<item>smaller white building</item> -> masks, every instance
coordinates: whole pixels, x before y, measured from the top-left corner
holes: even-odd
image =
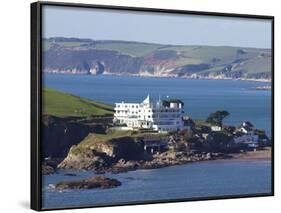
[[[259,146],[259,136],[256,134],[255,133],[253,124],[249,123],[251,122],[245,121],[247,122],[243,122],[238,129],[237,136],[236,135],[233,139],[234,143],[239,144],[247,144],[249,148],[250,147],[254,148]]]
[[[239,131],[245,134],[253,134],[254,128],[253,124],[248,121],[246,121],[242,123],[238,129],[238,131]]]
[[[211,130],[217,132],[222,130],[223,129],[219,126],[211,126]]]

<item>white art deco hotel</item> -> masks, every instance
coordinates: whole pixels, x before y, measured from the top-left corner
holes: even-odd
[[[159,101],[155,103],[152,102],[149,95],[145,99],[142,103],[125,103],[123,102],[115,104],[114,123],[124,125],[131,129],[136,129],[143,128],[152,129],[161,132],[167,132],[181,130],[184,128],[183,116],[184,114],[183,106],[183,102],[179,100],[167,100]]]

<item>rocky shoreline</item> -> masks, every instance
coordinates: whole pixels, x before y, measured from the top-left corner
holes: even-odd
[[[209,153],[193,154],[191,155],[186,152],[164,152],[162,153],[153,155],[153,159],[149,161],[131,161],[133,160],[125,161],[124,159],[120,159],[117,163],[110,167],[100,168],[95,170],[95,173],[99,174],[102,173],[108,172],[115,173],[119,173],[137,170],[140,169],[155,169],[160,168],[177,165],[181,165],[195,162],[211,160],[224,159],[228,159],[232,157],[230,156],[225,154],[219,153]]]
[[[169,74],[155,75],[157,74],[144,73],[134,74],[128,73],[122,74],[124,73],[115,73],[105,72],[101,75],[112,76],[129,76],[134,77],[153,78],[174,78],[187,79],[206,80],[232,80],[245,81],[249,81],[262,82],[269,83],[273,80],[266,78],[244,78],[246,77],[241,78],[237,78],[221,76],[217,75],[218,76],[180,76]],[[76,73],[70,72],[62,72],[48,71],[44,71],[45,73],[54,74],[58,74],[75,75],[90,75],[87,73],[81,72]]]
[[[271,160],[271,148],[266,148],[262,150],[234,154],[216,153],[197,153],[191,154],[187,152],[166,152],[154,154],[152,160],[138,160],[140,161],[129,160],[127,161],[122,158],[115,163],[110,166],[106,166],[93,169],[87,171],[93,171],[94,174],[99,175],[107,173],[117,174],[142,169],[155,169],[178,165],[182,165],[192,163],[205,161],[230,159],[235,160]],[[50,184],[50,188],[55,190],[82,189],[95,189],[100,188],[102,189],[113,188],[123,185],[120,181],[116,179],[112,179],[104,176],[94,176],[88,178],[69,181],[61,181],[55,184]],[[51,166],[46,162],[42,165],[42,175],[49,175],[55,173],[58,168]],[[65,176],[76,176],[76,174],[66,173]],[[85,171],[87,169],[81,169]]]
[[[118,76],[126,76],[141,77],[160,78],[176,78],[187,79],[206,80],[231,80],[248,81],[263,82],[270,83],[271,81],[271,79],[263,78],[247,78],[243,77],[241,78],[237,78],[222,76],[219,75],[215,76],[181,76],[166,74],[168,75],[159,75],[143,73],[137,74],[130,74],[126,73],[126,75],[122,74],[108,73],[103,74],[105,75]]]
[[[165,152],[158,154],[154,154],[152,160],[124,160],[123,158],[112,164],[95,168],[87,169],[84,168],[76,169],[72,167],[72,169],[84,171],[92,171],[96,174],[113,173],[115,174],[138,170],[139,169],[154,169],[172,166],[198,162],[204,161],[217,160],[229,159],[236,160],[271,160],[271,148],[267,148],[262,150],[246,152],[242,153],[231,154],[219,153],[202,153],[190,154],[186,152]],[[42,175],[49,175],[55,173],[57,169],[71,169],[71,165],[65,166],[58,166],[57,168],[48,164],[46,161],[42,166]]]
[[[68,161],[67,163],[62,164],[62,163],[57,166],[57,168],[50,166],[46,161],[42,167],[42,174],[47,175],[55,173],[57,169],[72,169],[77,170],[92,171],[96,174],[113,173],[119,173],[137,170],[140,169],[155,169],[160,168],[177,165],[180,165],[197,162],[210,160],[227,159],[233,158],[232,156],[227,154],[221,153],[193,153],[191,154],[187,152],[171,152],[167,151],[162,153],[154,154],[151,160],[125,160],[122,158],[117,161],[117,162],[109,164],[104,164],[103,166],[91,167],[87,167],[90,163],[86,161],[81,162],[78,169],[76,162],[72,163]],[[102,161],[98,158],[96,158],[91,160]]]

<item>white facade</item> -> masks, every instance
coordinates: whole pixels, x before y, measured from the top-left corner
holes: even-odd
[[[160,101],[155,104],[151,101],[149,95],[142,103],[125,103],[123,102],[115,104],[114,122],[118,124],[125,124],[132,129],[136,128],[147,128],[159,131],[166,131],[168,132],[173,131],[180,130],[184,128],[184,124],[182,118],[184,113],[183,106],[182,102],[178,101],[169,101],[169,106],[164,106],[161,101]]]
[[[214,131],[221,131],[223,129],[219,126],[211,126],[211,130]]]

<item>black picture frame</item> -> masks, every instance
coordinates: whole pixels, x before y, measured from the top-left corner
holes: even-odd
[[[149,12],[194,15],[202,15],[220,17],[233,17],[254,19],[271,20],[271,48],[272,52],[271,63],[271,74],[272,78],[271,85],[272,90],[271,94],[272,128],[271,132],[272,138],[272,145],[271,160],[272,164],[271,175],[271,193],[225,196],[215,196],[204,198],[173,199],[165,200],[155,200],[147,202],[143,201],[104,205],[98,205],[70,207],[67,207],[61,209],[75,209],[95,207],[115,206],[145,204],[166,203],[192,201],[212,200],[223,199],[243,198],[269,196],[274,196],[274,16],[256,15],[229,13],[208,12],[202,11],[189,11],[183,10],[148,8],[101,5],[73,3],[49,2],[36,2],[31,4],[31,184],[31,209],[39,211],[43,210],[42,207],[41,191],[42,193],[41,168],[41,160],[40,155],[41,151],[41,126],[42,104],[42,74],[41,76],[42,61],[42,7],[47,5],[80,8],[90,8],[127,11]],[[62,208],[55,208],[53,209],[43,209],[46,210],[53,210],[60,209]]]

